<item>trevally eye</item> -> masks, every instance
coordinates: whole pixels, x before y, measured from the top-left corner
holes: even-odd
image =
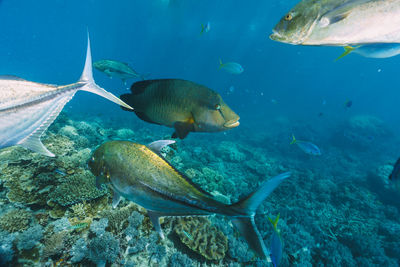
[[[216,104],[215,107],[216,110],[220,110],[221,108],[222,107],[218,104]]]
[[[287,14],[286,14],[284,18],[286,21],[291,21],[293,18],[293,16],[291,12]]]

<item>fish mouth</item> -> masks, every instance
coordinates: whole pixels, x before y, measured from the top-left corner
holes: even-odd
[[[224,127],[229,128],[234,128],[240,125],[239,120],[234,120],[236,121],[229,121],[224,124]]]
[[[269,35],[269,38],[274,41],[280,41],[280,42],[284,41],[284,39],[280,33],[275,30],[273,30],[273,33]]]

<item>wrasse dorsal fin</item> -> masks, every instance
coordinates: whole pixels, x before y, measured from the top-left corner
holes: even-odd
[[[77,91],[71,91],[62,98],[53,109],[49,111],[49,113],[40,126],[30,135],[17,144],[21,146],[46,156],[53,157],[56,156],[48,150],[42,143],[40,139],[42,135],[47,129],[54,121],[57,117],[65,105],[67,103],[70,101],[76,92]]]
[[[162,149],[163,148],[171,144],[175,143],[175,141],[173,140],[159,140],[148,144],[147,147],[150,149],[154,152],[158,154],[160,154],[160,153]]]

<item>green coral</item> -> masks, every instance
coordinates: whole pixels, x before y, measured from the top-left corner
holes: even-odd
[[[0,228],[7,231],[12,233],[14,232],[23,231],[27,229],[28,229],[30,222],[32,218],[31,213],[27,211],[22,209],[16,209],[8,212],[0,217]]]
[[[49,194],[50,201],[54,202],[62,206],[67,206],[82,202],[99,198],[107,194],[107,190],[98,190],[95,186],[95,177],[88,171],[82,169],[69,176],[66,176],[63,182],[56,187],[54,191]]]
[[[176,233],[184,244],[194,251],[205,257],[206,259],[211,260],[218,260],[223,259],[228,248],[228,241],[226,236],[220,231],[216,227],[212,226],[211,222],[207,218],[203,217],[187,217],[178,219],[174,229]]]

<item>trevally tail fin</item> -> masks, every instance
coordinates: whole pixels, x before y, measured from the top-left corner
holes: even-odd
[[[79,89],[81,90],[93,93],[103,97],[115,103],[128,109],[133,109],[133,108],[111,93],[100,87],[96,84],[93,78],[92,69],[92,61],[90,44],[89,33],[88,36],[88,40],[86,58],[85,65],[79,81],[80,82],[85,84],[84,86]]]
[[[261,186],[247,197],[240,201],[229,206],[235,213],[240,214],[232,218],[232,222],[238,230],[243,236],[246,240],[251,248],[260,256],[264,258],[268,257],[268,251],[265,245],[261,235],[255,225],[254,218],[257,208],[281,182],[291,176],[290,172],[286,172],[279,175],[261,184]]]

